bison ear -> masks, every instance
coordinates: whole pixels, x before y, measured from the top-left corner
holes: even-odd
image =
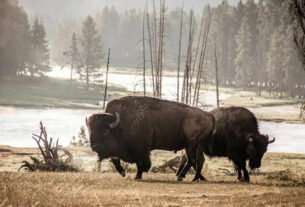
[[[88,126],[88,120],[86,116],[86,126]]]
[[[248,145],[246,151],[249,158],[253,158],[256,154],[256,151],[253,144],[253,138],[249,137],[248,140]]]

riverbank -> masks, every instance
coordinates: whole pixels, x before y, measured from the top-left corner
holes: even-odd
[[[225,168],[234,173],[232,164],[227,159],[219,158],[207,159],[202,173],[209,181],[192,184],[191,180],[194,175],[188,175],[183,182],[176,182],[175,174],[170,170],[166,173],[143,173],[143,181],[133,181],[135,165],[128,165],[129,170],[124,179],[110,167],[107,161],[102,162],[103,172],[93,172],[96,165],[96,156],[88,147],[67,148],[72,152],[76,163],[84,168],[84,172],[72,173],[56,173],[36,172],[32,173],[24,172],[17,172],[22,160],[26,159],[30,156],[38,156],[38,149],[32,148],[14,148],[6,146],[0,146],[0,171],[5,171],[0,173],[0,184],[5,187],[0,189],[0,204],[6,206],[123,206],[249,206],[302,206],[305,202],[305,154],[268,153],[263,157],[261,172],[266,173],[262,175],[250,175],[250,184],[238,182],[236,176],[227,176],[220,168]],[[178,155],[167,151],[152,151],[152,167]]]
[[[47,107],[54,108],[91,109],[97,109],[101,107],[96,104],[103,100],[104,87],[96,84],[91,84],[90,90],[86,90],[85,83],[74,80],[71,88],[67,79],[49,78],[42,79],[18,78],[14,80],[5,80],[0,82],[0,105],[13,106],[29,108],[43,108]],[[281,99],[277,97],[269,97],[268,92],[262,92],[262,96],[258,96],[254,91],[243,91],[239,89],[231,88],[220,88],[220,92],[223,96],[220,102],[220,106],[241,106],[249,108],[257,116],[259,120],[267,121],[293,123],[301,124],[302,122],[299,117],[300,111],[300,104],[303,100],[294,99],[285,97]],[[128,95],[143,95],[141,82],[143,77],[140,71],[135,72],[135,69],[123,68],[113,68],[109,77],[109,84],[107,100]],[[175,99],[176,83],[176,79],[173,72],[168,72],[164,79],[164,97],[171,99]],[[206,86],[202,86],[202,95],[208,90],[210,95],[214,95],[215,91],[215,87],[211,85]],[[208,105],[214,104],[215,97],[208,97]],[[148,76],[148,84],[150,80]]]
[[[278,122],[295,123],[300,124],[304,123],[299,117],[300,113],[300,109],[301,103],[305,101],[300,99],[284,97],[280,98],[273,96],[269,96],[268,92],[262,92],[261,96],[258,96],[255,91],[243,91],[239,89],[227,88],[220,88],[220,93],[231,94],[227,98],[220,101],[220,106],[240,106],[245,107],[249,109],[256,115],[259,120],[266,121]]]
[[[104,87],[97,84],[90,84],[90,89],[86,91],[86,87],[85,83],[74,81],[70,87],[69,84],[69,80],[66,80],[54,78],[40,78],[18,77],[8,80],[1,80],[0,85],[0,105],[9,106],[13,106],[29,108],[42,108],[46,107],[55,108],[69,108],[90,109],[99,108],[98,103],[104,98]],[[127,89],[121,86],[109,83],[107,100],[128,94]]]

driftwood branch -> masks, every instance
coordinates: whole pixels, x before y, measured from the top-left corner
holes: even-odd
[[[41,121],[40,123],[40,133],[39,135],[35,134],[32,134],[32,137],[36,143],[40,151],[43,158],[43,160],[40,160],[34,157],[29,156],[32,161],[32,163],[31,163],[27,161],[23,161],[21,166],[18,171],[23,168],[24,168],[30,171],[34,171],[38,170],[45,171],[76,171],[77,169],[70,165],[72,163],[73,157],[71,153],[66,149],[59,147],[58,144],[59,139],[56,140],[56,143],[54,147],[53,144],[53,138],[48,138],[47,132],[45,128],[42,123]],[[66,159],[62,159],[59,155],[59,151],[63,151],[63,156],[64,156],[68,157]]]

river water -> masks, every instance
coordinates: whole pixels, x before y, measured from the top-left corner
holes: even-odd
[[[73,136],[77,137],[79,131],[81,126],[85,126],[85,118],[98,111],[99,110],[75,109],[65,109],[43,108],[44,109],[0,106],[0,145],[7,145],[19,147],[36,147],[36,143],[31,137],[33,133],[39,134],[39,122],[42,121],[46,127],[49,136],[53,137],[55,139],[59,138],[59,144],[65,146],[69,145],[70,141]],[[305,124],[297,124],[266,122],[262,121],[259,123],[261,133],[270,135],[268,136],[276,138],[276,142],[269,146],[268,152],[277,152],[305,153]],[[125,86],[130,91],[138,91],[142,88],[141,75],[119,74],[109,73],[109,82]],[[173,77],[165,77],[163,80],[163,91],[164,95],[163,98],[171,100],[175,100],[177,87],[176,83],[177,79]],[[202,99],[202,103],[209,105],[215,105],[215,95],[212,91],[201,95]],[[220,98],[222,99],[227,97],[229,95],[221,94]],[[148,92],[152,89],[148,87]],[[209,111],[210,107],[205,109]]]

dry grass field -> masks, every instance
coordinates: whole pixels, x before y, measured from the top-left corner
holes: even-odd
[[[87,148],[69,148],[73,153],[76,163],[83,168],[83,172],[73,173],[17,172],[22,160],[31,155],[36,156],[37,149],[15,148],[0,145],[0,183],[0,206],[108,206],[235,206],[305,206],[305,179],[304,175],[305,161],[305,155],[299,154],[289,154],[267,153],[264,158],[261,172],[267,172],[267,175],[252,175],[250,184],[238,182],[235,176],[225,175],[219,168],[225,168],[233,171],[232,164],[225,159],[207,159],[203,172],[208,180],[207,182],[195,183],[191,182],[193,175],[188,175],[184,182],[176,182],[174,173],[144,173],[142,181],[134,181],[134,165],[129,165],[130,170],[124,179],[117,173],[112,172],[106,160],[102,165],[104,173],[93,171],[96,167],[95,155]],[[162,164],[166,160],[176,156],[173,152],[153,151],[152,156],[153,166]]]

